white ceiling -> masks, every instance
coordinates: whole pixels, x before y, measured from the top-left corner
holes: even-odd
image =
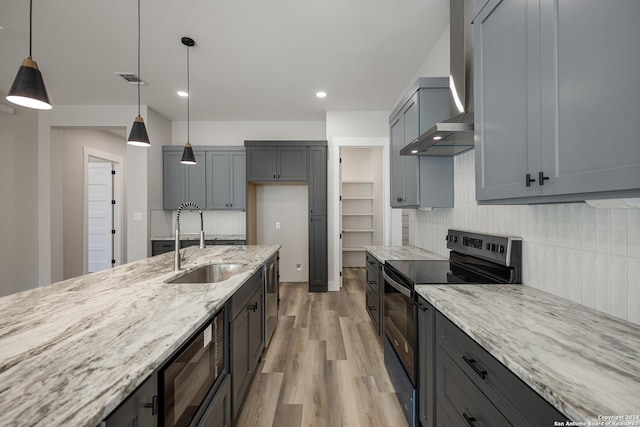
[[[179,42],[182,36],[192,37],[197,43],[191,50],[191,120],[323,120],[327,111],[390,111],[446,25],[449,18],[448,0],[142,0],[142,47],[141,76],[150,86],[142,88],[142,102],[172,120],[186,120],[186,100],[175,95],[177,90],[186,89],[186,48]],[[137,103],[135,86],[129,85],[113,72],[136,72],[137,0],[34,0],[33,57],[42,71],[51,100],[54,105],[130,105]],[[0,5],[0,82],[0,91],[7,92],[23,59],[28,55],[28,0],[1,0]],[[326,99],[317,99],[315,93],[320,90],[328,92]]]

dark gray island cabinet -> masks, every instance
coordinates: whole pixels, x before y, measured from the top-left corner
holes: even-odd
[[[216,365],[222,367],[222,371],[208,391],[198,390],[204,396],[201,405],[185,411],[190,418],[181,417],[178,424],[193,427],[228,427],[237,416],[242,405],[252,379],[265,347],[265,284],[264,269],[261,267],[250,277],[211,318],[226,316],[221,335],[214,331],[214,341],[223,336],[221,345],[216,345]],[[147,427],[167,426],[167,422],[172,420],[171,411],[172,399],[178,400],[182,397],[174,394],[179,390],[167,381],[168,371],[198,358],[190,353],[199,346],[192,343],[204,334],[202,328],[190,338],[157,370],[150,376],[131,394],[101,423],[98,427],[117,427],[130,426]],[[207,342],[205,338],[198,341],[202,352],[202,342]],[[175,381],[183,374],[179,372]],[[223,358],[224,362],[218,361],[218,357]]]

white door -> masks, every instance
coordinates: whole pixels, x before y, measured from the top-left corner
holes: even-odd
[[[113,164],[109,162],[89,162],[88,168],[88,272],[94,272],[111,267],[114,258],[113,247],[113,207],[112,203],[113,197]]]

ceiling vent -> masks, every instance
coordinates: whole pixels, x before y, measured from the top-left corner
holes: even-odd
[[[115,74],[121,77],[129,83],[129,84],[134,85],[149,85],[148,83],[138,77],[136,73],[124,72],[116,72],[113,74]]]

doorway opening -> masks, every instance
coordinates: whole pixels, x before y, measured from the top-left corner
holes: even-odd
[[[378,246],[383,244],[383,149],[379,147],[340,147],[340,197],[341,263],[341,267],[364,267],[366,263],[366,246]]]
[[[122,160],[107,153],[101,153],[95,150],[85,147],[84,153],[85,159],[85,175],[84,242],[84,265],[85,273],[91,273],[120,265],[123,261],[123,234],[122,217],[123,213],[122,180]]]

